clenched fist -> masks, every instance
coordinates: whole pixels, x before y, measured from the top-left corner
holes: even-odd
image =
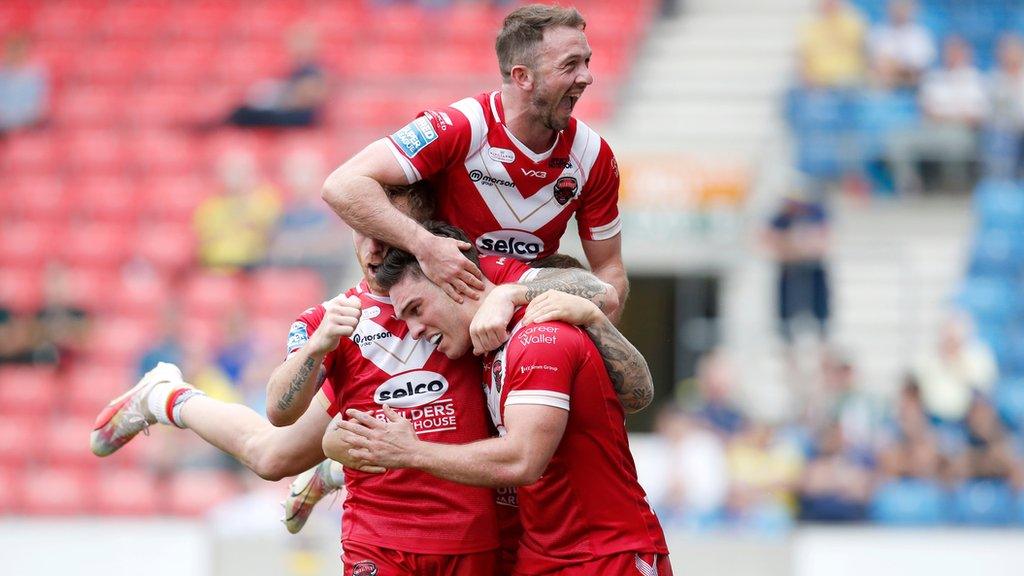
[[[323,304],[325,311],[323,320],[310,338],[309,343],[314,352],[326,353],[335,349],[339,344],[341,338],[350,337],[353,333],[359,321],[361,313],[361,303],[358,297],[347,297],[342,294]]]

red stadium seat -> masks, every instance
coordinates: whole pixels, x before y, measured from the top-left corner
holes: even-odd
[[[105,37],[115,41],[128,41],[148,39],[163,28],[168,6],[167,2],[150,1],[145,2],[111,3],[104,12],[99,27]]]
[[[52,40],[65,39],[80,43],[94,33],[96,21],[99,17],[101,5],[91,2],[82,2],[74,0],[39,2],[33,21],[33,30],[40,40],[40,46],[48,45]]]
[[[236,19],[240,2],[235,1],[201,2],[185,2],[175,3],[172,8],[167,14],[167,32],[174,38],[178,40],[184,39],[193,40],[199,39],[208,40],[222,38],[229,24]]]
[[[94,44],[88,50],[83,50],[69,71],[70,80],[78,82],[101,83],[126,87],[137,79],[144,64],[148,58],[148,42],[142,41],[125,42],[124,40],[112,41],[101,44]]]
[[[83,417],[95,417],[107,403],[130,388],[136,381],[135,373],[131,369],[121,365],[90,364],[75,366],[66,378],[66,392],[63,396],[64,412]]]
[[[117,285],[112,290],[109,296],[116,311],[120,314],[155,318],[159,316],[160,311],[174,298],[166,279],[169,275],[154,271],[145,273],[133,273],[129,272],[122,274]],[[141,253],[135,252],[137,256],[144,257]],[[158,265],[162,263],[150,262],[152,264]],[[165,268],[162,272],[171,272]],[[167,242],[174,247],[173,242]]]
[[[164,492],[159,488],[157,479],[152,473],[139,469],[108,470],[99,476],[96,486],[96,511],[101,514],[112,515],[127,515],[150,516],[159,513]]]
[[[53,113],[53,120],[58,125],[78,128],[111,127],[117,123],[120,115],[126,108],[127,103],[117,90],[99,88],[94,86],[65,91],[56,103]]]
[[[148,86],[143,90],[135,94],[131,108],[127,113],[127,120],[131,126],[144,128],[161,127],[172,127],[181,128],[192,122],[198,113],[195,92],[196,88],[181,87],[169,88],[165,84],[158,87]]]
[[[3,148],[3,165],[9,173],[23,174],[33,172],[52,172],[57,165],[61,154],[57,145],[57,138],[47,132],[36,132],[20,135],[15,138],[11,138]]]
[[[64,181],[57,175],[33,175],[13,176],[9,182],[9,210],[16,215],[26,219],[36,221],[40,220],[52,222],[66,220],[70,212]]]
[[[4,265],[3,280],[0,284],[0,304],[13,311],[26,313],[37,310],[42,302],[42,284],[40,272],[37,268],[15,268]]]
[[[126,167],[126,154],[125,141],[118,132],[110,130],[88,130],[73,133],[68,139],[65,162],[68,167],[82,174],[99,173],[123,173]]]
[[[216,191],[215,185],[209,181],[195,176],[182,176],[169,174],[142,181],[140,185],[141,204],[140,211],[143,215],[174,223],[191,225],[195,210],[203,200]]]
[[[52,223],[37,221],[16,221],[3,224],[0,228],[0,263],[6,268],[18,264],[30,266],[39,266],[52,256],[56,254],[61,243],[63,228]]]
[[[37,416],[17,414],[4,414],[0,419],[0,469],[22,468],[41,455],[39,447],[39,439],[46,424]]]
[[[253,278],[248,301],[252,312],[258,315],[281,315],[293,317],[306,308],[322,302],[325,298],[326,294],[321,278],[314,271],[297,269],[265,269],[258,272]]]
[[[184,516],[199,516],[208,512],[212,507],[236,496],[240,490],[238,481],[233,474],[227,472],[215,470],[184,470],[177,473],[171,481],[167,495],[168,513]]]
[[[51,466],[64,466],[80,468],[96,468],[102,461],[91,453],[89,442],[90,434],[93,428],[94,417],[88,416],[70,416],[66,414],[62,414],[47,426],[43,437],[40,443],[44,458]]]
[[[16,512],[20,503],[21,498],[20,489],[20,475],[18,471],[21,467],[14,467],[6,468],[0,465],[0,516],[10,515]]]
[[[37,416],[46,415],[54,409],[58,396],[58,384],[54,370],[50,368],[13,366],[0,368],[0,414],[17,414]]]
[[[183,288],[184,307],[189,315],[202,315],[219,318],[225,311],[234,307],[242,301],[244,294],[243,276],[235,274],[222,274],[199,272],[187,279]]]
[[[119,175],[101,175],[74,180],[69,184],[70,200],[77,212],[86,216],[90,219],[114,223],[132,223],[137,213],[140,200],[136,184],[130,179]]]
[[[189,342],[202,349],[212,349],[219,345],[223,339],[223,321],[221,317],[208,315],[187,315],[182,319],[181,333],[188,335]]]
[[[93,313],[112,309],[113,294],[121,280],[117,269],[97,268],[73,267],[66,270],[66,283],[73,288],[69,296],[73,304]]]
[[[121,264],[127,257],[131,248],[130,241],[133,235],[133,229],[126,227],[107,223],[94,222],[74,225],[67,230],[64,243],[61,250],[61,255],[68,261],[84,265],[112,267]]]
[[[131,317],[98,318],[94,323],[91,336],[87,349],[91,361],[104,363],[125,365],[137,359],[145,347],[153,343],[155,335],[155,330],[152,322]]]
[[[150,174],[172,174],[180,177],[200,169],[202,158],[194,142],[187,137],[178,133],[167,131],[147,131],[135,139],[133,147],[133,163],[141,173]]]
[[[147,88],[161,93],[167,89],[158,89],[152,84],[177,86],[184,88],[191,88],[193,92],[211,72],[218,53],[218,46],[211,42],[190,40],[169,43],[164,50],[156,52],[146,65],[145,74],[149,81]]]
[[[166,222],[168,223],[140,224],[134,244],[136,256],[141,257],[165,273],[173,274],[184,270],[195,263],[196,238],[189,222]],[[141,301],[150,304],[156,304],[168,295],[160,290],[144,297]]]
[[[61,468],[42,468],[23,475],[21,489],[23,500],[22,512],[35,515],[79,515],[93,512],[94,477],[81,469],[59,467]]]

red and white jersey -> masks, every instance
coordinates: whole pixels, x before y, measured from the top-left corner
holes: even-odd
[[[555,142],[549,150],[536,154],[520,142],[506,127],[500,91],[461,100],[445,108],[427,111],[388,138],[393,154],[404,170],[409,183],[427,179],[437,191],[437,217],[465,230],[482,254],[506,255],[527,261],[556,253],[570,217],[576,215],[580,237],[585,240],[603,240],[615,237],[621,229],[618,208],[619,173],[613,153],[607,144],[593,129],[575,118],[570,118],[569,126],[556,134]]]
[[[331,416],[353,407],[383,419],[382,404],[387,403],[411,421],[422,440],[447,443],[469,443],[491,435],[479,382],[481,362],[470,354],[458,360],[450,360],[426,340],[413,340],[404,321],[396,319],[390,299],[370,293],[364,281],[344,294],[359,297],[363,312],[352,337],[342,339],[338,347],[324,359],[328,377],[317,396]],[[346,492],[341,539],[420,554],[468,554],[498,547],[494,491],[489,489],[467,486],[443,480],[416,470],[393,470],[383,474],[370,474],[346,469]],[[522,263],[509,258],[481,257],[481,270],[493,283],[508,283],[528,278],[533,272]],[[306,310],[291,326],[288,341],[289,355],[303,347],[324,318],[325,308],[320,305]]]
[[[624,425],[625,416],[595,345],[582,330],[559,321],[515,327],[507,344],[486,358],[484,375],[489,407],[494,423],[502,435],[505,407],[512,405],[544,405],[569,412],[567,427],[547,468],[538,482],[518,488],[518,502],[524,531],[519,548],[515,574],[543,574],[600,557],[625,552],[667,554],[667,548],[661,528],[639,484]]]

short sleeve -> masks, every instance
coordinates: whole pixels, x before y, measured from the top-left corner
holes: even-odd
[[[480,268],[485,277],[495,285],[507,284],[514,283],[530,279],[537,272],[518,259],[505,256],[495,256],[481,255],[480,260]]]
[[[516,332],[509,344],[505,382],[507,393],[504,406],[517,405],[544,405],[569,410],[572,384],[584,350],[581,338],[586,338],[578,328],[559,322],[549,322],[529,326]]]
[[[401,166],[409,184],[429,178],[465,158],[473,138],[474,128],[467,116],[453,105],[439,110],[428,110],[408,124],[392,134],[387,138],[393,155]]]
[[[584,240],[605,240],[613,238],[621,232],[621,224],[618,207],[620,177],[617,162],[608,144],[602,139],[599,153],[580,196],[581,204],[576,213],[580,238]]]
[[[317,305],[306,310],[292,323],[289,329],[287,340],[286,351],[288,358],[307,343],[309,338],[318,327],[323,318],[325,311],[323,305]]]

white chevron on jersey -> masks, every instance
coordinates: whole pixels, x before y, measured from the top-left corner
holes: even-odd
[[[391,375],[395,375],[413,369],[422,369],[436,347],[426,340],[417,340],[412,337],[411,332],[407,332],[404,338],[399,338],[378,323],[369,318],[360,318],[351,338],[356,342],[362,355],[368,360],[372,362],[381,370]],[[388,333],[390,337],[381,337],[382,333]],[[358,344],[358,340],[368,340],[362,344]]]
[[[658,576],[657,561],[657,555],[655,555],[651,565],[647,563],[637,554],[635,557],[635,565],[639,573],[643,576]]]

